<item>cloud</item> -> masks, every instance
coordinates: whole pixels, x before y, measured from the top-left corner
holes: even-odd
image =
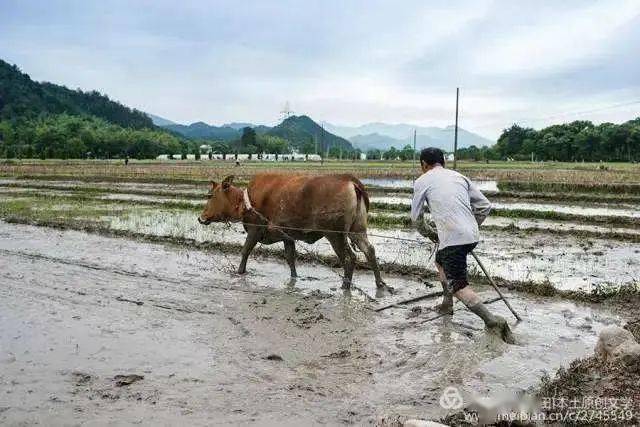
[[[0,24],[0,57],[16,64],[35,78],[87,89],[98,89],[127,104],[181,122],[204,121],[214,123],[245,121],[274,124],[285,101],[289,100],[294,110],[321,120],[353,124],[374,121],[401,122],[442,126],[452,123],[455,87],[462,86],[462,125],[492,138],[512,122],[570,111],[582,111],[640,98],[638,51],[640,44],[640,4],[636,1],[601,2],[572,0],[567,2],[445,1],[408,1],[400,3],[381,1],[212,1],[147,1],[77,2],[54,0],[47,2],[4,0]],[[630,107],[607,112],[606,119],[623,120],[635,115]],[[605,116],[592,113],[585,118]]]

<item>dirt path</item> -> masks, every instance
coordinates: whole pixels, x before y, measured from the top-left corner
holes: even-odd
[[[304,264],[299,267],[300,279],[293,285],[282,262],[251,259],[248,276],[240,277],[228,273],[229,262],[237,263],[236,257],[75,232],[0,223],[0,424],[31,424],[64,425],[80,423],[206,424],[235,423],[251,424],[366,423],[381,415],[400,414],[436,419],[446,413],[437,403],[444,387],[454,385],[470,395],[522,390],[536,384],[541,375],[592,351],[597,332],[606,324],[619,323],[618,317],[597,308],[512,294],[513,302],[526,318],[515,330],[523,346],[507,346],[484,333],[477,320],[467,313],[424,325],[427,312],[410,318],[408,310],[394,309],[377,315],[364,307],[362,296],[342,294],[336,274],[323,266]],[[424,285],[392,276],[388,281],[398,288],[402,297],[424,291]],[[368,292],[375,293],[370,273],[359,272],[356,281]],[[483,297],[493,296],[489,290],[482,291]],[[494,306],[506,317],[504,307]]]

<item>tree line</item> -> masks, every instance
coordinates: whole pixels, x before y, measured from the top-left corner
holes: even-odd
[[[7,120],[0,121],[0,158],[58,158],[62,159],[81,158],[111,158],[128,156],[141,159],[154,158],[161,154],[180,154],[189,150],[189,145],[179,138],[165,131],[147,128],[141,129],[125,128],[95,117],[60,114],[11,121]]]
[[[549,161],[640,161],[640,117],[621,124],[605,123],[595,125],[589,121],[576,121],[569,123],[549,126],[539,130],[523,127],[515,124],[503,131],[493,147],[480,147],[473,146],[458,150],[458,159],[483,160],[496,160],[503,159]]]

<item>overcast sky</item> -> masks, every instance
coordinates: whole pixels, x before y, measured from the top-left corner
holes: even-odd
[[[456,85],[461,87],[461,126],[493,139],[513,121],[538,128],[553,122],[581,119],[621,122],[640,115],[640,0],[584,1],[351,1],[347,0],[297,1],[60,1],[0,0],[0,58],[19,66],[33,78],[67,85],[72,88],[96,89],[125,104],[182,123],[201,121],[218,125],[233,120],[275,125],[286,100],[294,112],[338,124],[356,125],[376,121],[443,126],[453,123]]]

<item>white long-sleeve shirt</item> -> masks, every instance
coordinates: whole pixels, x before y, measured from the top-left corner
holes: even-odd
[[[423,206],[426,201],[432,219],[436,225],[440,249],[450,246],[479,242],[479,226],[489,214],[491,207],[491,203],[468,178],[457,172],[440,166],[436,166],[418,178],[415,182],[411,213],[411,218],[415,222],[423,211]]]

